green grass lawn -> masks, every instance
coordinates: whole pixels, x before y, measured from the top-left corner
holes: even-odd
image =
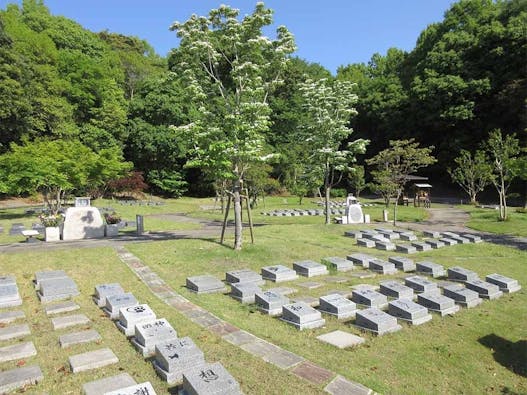
[[[467,225],[471,228],[482,231],[499,234],[520,236],[527,237],[527,213],[516,212],[514,208],[508,208],[508,221],[499,221],[498,219],[499,215],[497,210],[476,208],[468,205],[458,206],[470,214],[470,220]]]

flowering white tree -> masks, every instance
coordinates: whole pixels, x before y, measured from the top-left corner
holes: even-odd
[[[207,17],[193,15],[184,23],[175,22],[171,27],[181,39],[180,46],[172,54],[173,70],[185,80],[194,107],[193,122],[187,125],[173,128],[191,142],[192,157],[187,165],[198,167],[210,172],[218,179],[231,179],[235,218],[235,249],[242,248],[241,193],[245,175],[251,164],[264,158],[264,133],[268,130],[270,111],[267,98],[270,92],[280,81],[280,75],[286,64],[287,56],[295,50],[294,38],[284,26],[278,27],[275,41],[262,35],[262,28],[271,24],[273,11],[266,8],[263,3],[258,3],[252,15],[246,15],[242,20],[238,20],[239,10],[223,5],[211,11]]]
[[[361,139],[348,143],[345,149],[342,148],[343,143],[353,131],[348,125],[351,117],[357,113],[353,106],[359,98],[353,92],[355,84],[348,81],[331,81],[327,79],[321,79],[316,81],[309,80],[302,84],[300,89],[306,114],[301,130],[308,149],[310,153],[309,160],[324,178],[320,180],[323,184],[325,195],[325,218],[326,224],[330,224],[330,209],[329,205],[331,188],[338,183],[346,172],[351,170],[351,166],[356,160],[356,154],[364,153],[369,141]]]

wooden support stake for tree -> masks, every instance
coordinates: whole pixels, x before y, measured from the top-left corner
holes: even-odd
[[[251,210],[250,205],[248,189],[246,189],[245,192],[246,192],[247,206],[247,211],[249,223],[250,233],[251,239],[251,243],[254,244],[253,226]]]
[[[225,210],[225,214],[223,223],[220,241],[220,244],[223,244],[224,240],[225,232],[227,224],[228,215],[230,210],[230,206],[231,198],[230,193],[228,196],[227,205]]]

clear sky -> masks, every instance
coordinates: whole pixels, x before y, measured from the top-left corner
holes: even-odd
[[[352,63],[367,62],[375,52],[385,54],[388,48],[395,47],[408,51],[414,48],[416,40],[421,31],[430,23],[442,21],[444,13],[454,1],[449,0],[268,0],[264,4],[275,11],[274,19],[276,25],[284,25],[294,34],[298,48],[296,55],[311,62],[320,63],[334,73],[339,66]],[[257,1],[251,0],[105,0],[45,0],[44,2],[54,15],[63,15],[76,21],[86,28],[97,32],[103,30],[137,36],[148,41],[158,53],[164,56],[178,44],[176,33],[167,30],[173,21],[185,21],[191,14],[206,15],[210,9],[226,4],[241,10],[240,15],[251,14]],[[0,8],[4,9],[7,4],[20,1],[0,0]]]

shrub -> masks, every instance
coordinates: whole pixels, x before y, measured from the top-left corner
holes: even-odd
[[[117,224],[117,223],[121,222],[121,217],[115,212],[111,213],[104,213],[104,217],[107,224]]]

